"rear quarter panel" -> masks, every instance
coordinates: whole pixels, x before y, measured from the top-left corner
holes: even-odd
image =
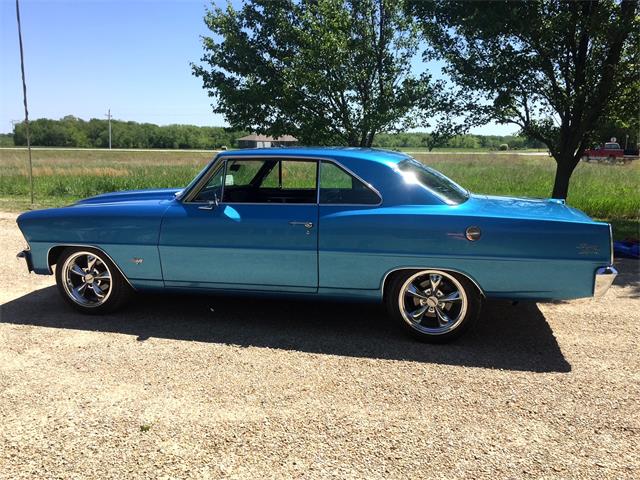
[[[609,224],[588,221],[576,222],[526,218],[518,219],[480,215],[469,205],[463,204],[455,207],[442,205],[366,208],[320,206],[319,262],[319,282],[321,291],[337,289],[381,289],[385,276],[396,269],[411,268],[436,268],[454,270],[467,275],[479,285],[487,297],[521,299],[565,299],[589,296],[593,293],[594,272],[599,267],[610,263]],[[467,226],[480,226],[483,236],[476,242],[467,241],[464,233]]]

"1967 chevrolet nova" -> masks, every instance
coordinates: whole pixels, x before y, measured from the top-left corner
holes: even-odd
[[[72,306],[85,313],[107,313],[122,305],[134,290],[240,291],[384,301],[392,319],[409,333],[424,341],[441,342],[457,337],[477,319],[484,298],[531,299],[566,299],[603,295],[617,274],[612,265],[611,230],[608,224],[591,220],[587,215],[556,200],[510,198],[472,194],[443,175],[404,154],[370,149],[330,148],[227,151],[220,154],[184,189],[117,192],[89,198],[67,207],[26,212],[16,220],[30,247],[18,255],[25,258],[30,272],[55,275],[60,294]]]

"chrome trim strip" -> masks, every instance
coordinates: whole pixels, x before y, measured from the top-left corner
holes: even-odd
[[[610,246],[610,265],[613,265],[614,261],[614,248],[612,232],[612,227],[610,223],[609,222],[609,226]]]
[[[601,298],[611,286],[613,282],[618,274],[618,271],[612,266],[607,266],[605,267],[601,267],[597,269],[594,278],[594,285],[593,298]]]
[[[407,270],[416,270],[420,271],[431,270],[438,270],[455,273],[459,274],[463,276],[473,283],[478,289],[482,296],[486,298],[484,291],[475,279],[471,277],[466,273],[458,270],[447,268],[441,268],[427,267],[422,266],[418,267],[401,267],[393,269],[387,272],[383,277],[381,286],[382,296],[384,299],[384,290],[388,276],[393,273],[398,271]]]
[[[62,247],[76,247],[93,248],[99,251],[105,255],[116,267],[122,276],[131,287],[135,290],[135,288],[115,261],[101,248],[97,246],[89,244],[71,244],[63,243],[61,244],[57,244],[50,247],[47,252],[47,262],[50,274],[53,274],[52,265],[49,260],[50,260],[50,253],[53,248]]]

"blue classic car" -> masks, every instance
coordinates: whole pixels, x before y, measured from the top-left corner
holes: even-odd
[[[25,258],[30,271],[52,275],[54,264],[57,284],[62,297],[72,306],[85,313],[107,313],[122,305],[133,291],[238,291],[317,297],[350,298],[385,302],[391,318],[409,333],[424,341],[441,342],[457,337],[477,320],[484,298],[528,299],[566,299],[603,295],[617,274],[612,265],[611,230],[608,224],[591,220],[587,215],[556,200],[509,198],[474,194],[405,154],[372,149],[332,148],[270,149],[223,151],[184,189],[132,191],[98,195],[67,207],[26,212],[16,220],[30,247],[18,255]]]

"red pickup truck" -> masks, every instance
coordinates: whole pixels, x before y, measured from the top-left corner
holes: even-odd
[[[599,161],[605,160],[614,163],[624,161],[624,151],[617,142],[608,142],[603,145],[596,148],[585,150],[583,154],[583,159],[588,162],[592,160]]]

